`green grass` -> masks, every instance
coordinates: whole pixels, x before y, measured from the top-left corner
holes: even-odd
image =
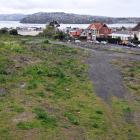
[[[125,119],[127,123],[124,123],[124,129],[122,129],[123,132],[127,130],[128,136],[135,140],[140,139],[140,134],[139,136],[140,129],[139,124],[139,120],[138,118],[140,110],[139,108],[140,102],[139,103],[140,93],[139,95],[140,91],[140,62],[138,61],[121,59],[117,59],[113,61],[113,65],[114,65],[121,71],[124,82],[124,84],[128,92],[125,99],[119,99],[113,98],[113,102],[112,105],[115,112],[114,114],[117,119],[118,117],[120,121],[121,120],[121,116]],[[130,98],[131,96],[131,100]]]
[[[69,122],[75,125],[79,125],[79,122],[77,117],[75,116],[74,115],[74,114],[67,112],[66,111],[64,115],[69,121]]]
[[[29,122],[21,122],[17,124],[17,128],[24,130],[34,129],[33,128],[35,127],[33,123]]]
[[[52,128],[56,127],[57,126],[57,122],[55,118],[48,115],[48,114],[44,109],[40,108],[36,108],[32,111],[36,114],[36,119],[40,120],[42,125],[43,126],[47,128],[47,127]]]

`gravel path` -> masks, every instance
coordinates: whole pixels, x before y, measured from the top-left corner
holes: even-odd
[[[111,97],[114,96],[118,98],[124,98],[128,95],[124,85],[123,86],[123,81],[122,76],[119,70],[114,67],[111,63],[111,61],[117,58],[120,58],[130,60],[135,60],[140,61],[140,49],[136,48],[131,48],[119,46],[111,47],[111,45],[106,46],[102,45],[103,46],[87,44],[80,44],[75,47],[84,48],[86,51],[87,49],[90,53],[88,60],[89,68],[89,75],[90,79],[93,83],[94,88],[97,96],[98,96],[104,100],[105,102],[110,103]],[[118,50],[111,50],[115,48]],[[119,51],[118,49],[119,47]]]
[[[93,80],[93,82],[95,89],[97,95],[106,101],[109,101],[112,96],[115,96],[119,98],[123,98],[126,91],[125,90],[122,81],[123,81],[121,75],[119,71],[113,67],[110,63],[113,58],[113,57],[109,55],[102,52],[96,51],[92,51],[92,52],[88,60],[89,66],[89,75],[92,82]]]

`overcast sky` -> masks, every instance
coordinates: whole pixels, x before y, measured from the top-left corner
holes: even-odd
[[[75,13],[80,14],[99,15],[103,16],[122,17],[140,17],[140,0],[7,0],[0,0],[0,14],[5,14],[20,13],[29,14],[39,12],[60,12]]]

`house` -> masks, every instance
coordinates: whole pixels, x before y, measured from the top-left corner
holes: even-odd
[[[92,30],[86,29],[81,33],[80,38],[88,40],[96,40],[96,35],[91,31]]]
[[[92,33],[92,35],[95,35],[97,37],[108,37],[112,32],[112,31],[106,24],[102,23],[95,22],[95,23],[90,24],[88,28],[88,31],[89,29]]]
[[[83,31],[83,29],[75,28],[69,32],[69,34],[70,36],[75,38],[79,38],[81,34]]]
[[[134,34],[132,32],[128,31],[117,31],[119,32],[115,32],[109,35],[113,38],[119,38],[123,41],[128,41],[134,38]]]
[[[137,36],[139,42],[140,40],[140,23],[137,23],[139,24],[132,29],[133,34]]]

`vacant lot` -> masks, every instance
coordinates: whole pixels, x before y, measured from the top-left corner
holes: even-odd
[[[59,45],[49,44],[45,38],[33,37],[24,37],[0,36],[0,116],[0,140],[129,140],[137,140],[140,138],[139,111],[139,72],[139,55],[123,53],[118,52],[118,50],[94,49],[86,49],[73,48],[63,45]]]
[[[63,45],[58,45],[48,44],[48,41],[44,39],[35,37],[21,37],[1,36],[0,39],[0,106],[0,139],[3,140],[49,140],[86,140],[101,139],[108,136],[110,130],[110,124],[106,108],[102,102],[94,93],[92,85],[88,77],[88,67],[85,63],[86,57],[86,52],[78,49],[74,49]]]
[[[88,58],[89,70],[89,76],[93,84],[95,91],[96,95],[102,99],[109,108],[108,108],[110,116],[110,120],[112,123],[111,127],[117,131],[115,133],[116,137],[108,138],[109,139],[122,139],[120,140],[128,139],[132,140],[133,139],[140,139],[139,133],[140,131],[140,111],[139,107],[140,95],[139,97],[140,91],[140,49],[119,47],[119,48],[111,46],[101,46],[91,45],[87,44],[87,47],[85,44],[80,46],[90,52],[90,54]],[[115,132],[111,132],[112,134]]]

